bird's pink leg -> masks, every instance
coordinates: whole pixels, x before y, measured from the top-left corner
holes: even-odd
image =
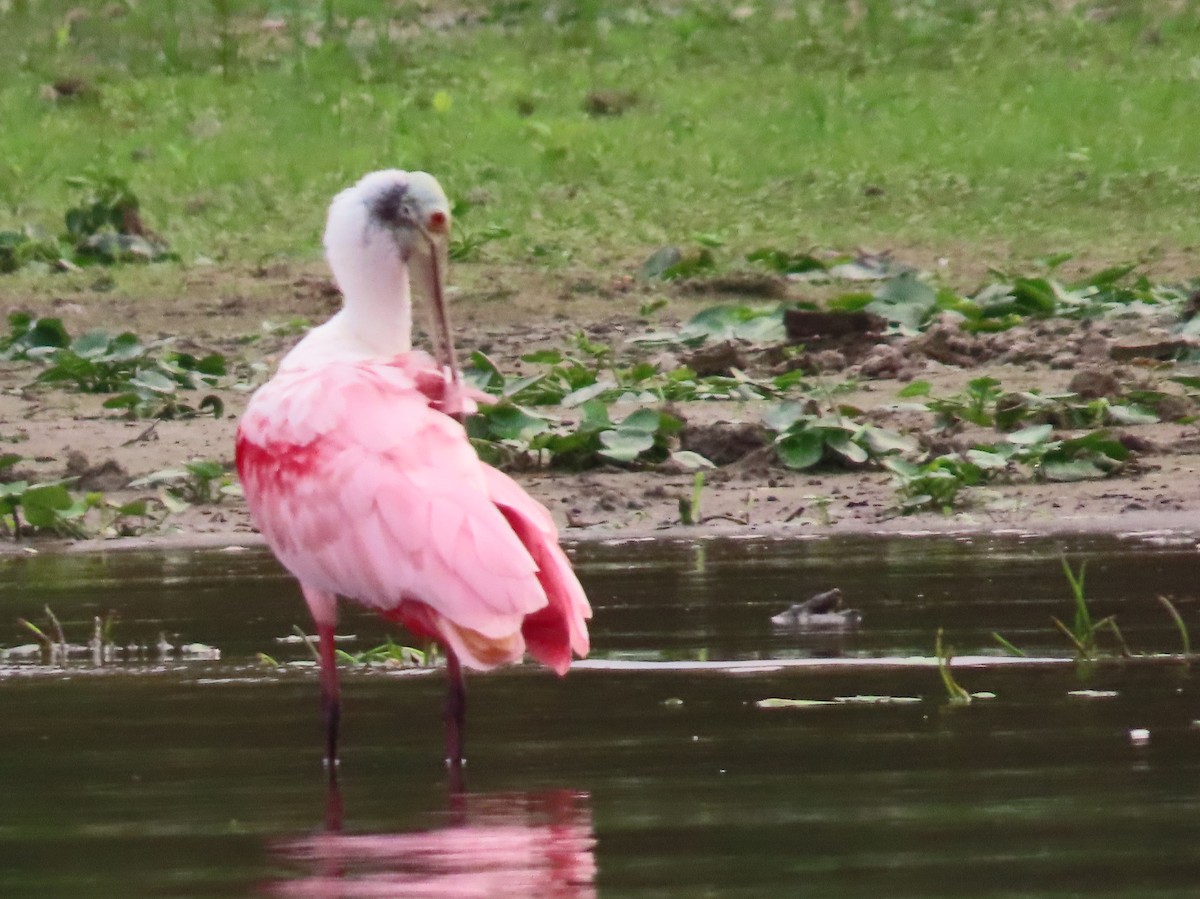
[[[464,732],[466,701],[465,685],[461,665],[453,651],[447,648],[447,692],[444,716],[446,731],[446,764],[454,772],[460,773],[464,760]]]
[[[302,590],[317,627],[321,691],[322,714],[326,735],[325,763],[330,777],[335,778],[338,761],[338,741],[340,718],[340,697],[334,637],[337,617],[335,595],[304,586]]]
[[[326,743],[325,762],[331,778],[336,777],[336,767],[338,763],[338,740],[340,720],[340,691],[335,657],[334,636],[334,625],[322,625],[317,626],[320,667],[322,713],[326,731]]]

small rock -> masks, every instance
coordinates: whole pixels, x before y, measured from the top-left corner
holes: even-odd
[[[1052,357],[1049,361],[1049,367],[1058,370],[1068,370],[1073,368],[1078,360],[1078,358],[1075,353],[1067,352],[1065,353],[1060,353]]]
[[[738,346],[733,341],[724,341],[719,343],[705,346],[686,356],[682,360],[683,364],[695,371],[698,377],[723,376],[730,376],[733,368],[742,369],[746,368],[746,362]]]
[[[1153,454],[1161,451],[1161,447],[1154,442],[1144,437],[1127,432],[1121,432],[1116,435],[1116,439],[1127,449],[1133,452],[1144,454]]]
[[[1138,344],[1121,344],[1112,346],[1109,350],[1109,354],[1112,359],[1119,361],[1128,361],[1141,358],[1160,360],[1170,360],[1182,353],[1196,348],[1196,344],[1185,338],[1170,338],[1161,340]]]
[[[859,371],[863,376],[876,378],[897,377],[905,362],[904,356],[897,347],[886,344],[880,344],[870,350],[859,365]]]
[[[1155,412],[1163,422],[1173,422],[1194,414],[1194,406],[1191,400],[1187,397],[1175,395],[1167,395],[1160,399],[1155,408]]]
[[[842,352],[832,349],[824,349],[811,354],[810,358],[812,363],[819,372],[839,372],[847,368],[847,361],[845,356]]]
[[[1117,396],[1121,392],[1119,380],[1110,372],[1098,369],[1086,369],[1076,373],[1069,383],[1069,390],[1084,399],[1090,400]]]

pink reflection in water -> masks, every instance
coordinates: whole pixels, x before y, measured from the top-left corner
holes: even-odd
[[[374,899],[379,896],[409,899],[489,899],[506,896],[588,899],[595,897],[594,835],[587,794],[564,790],[533,794],[458,795],[452,799],[452,823],[442,828],[409,833],[347,835],[338,832],[340,814],[330,815],[331,831],[278,844],[276,854],[309,868],[312,873],[270,885],[268,894],[286,899]],[[331,794],[331,806],[341,799]]]

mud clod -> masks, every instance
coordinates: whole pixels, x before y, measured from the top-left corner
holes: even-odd
[[[717,465],[727,465],[740,460],[752,452],[765,446],[767,442],[767,432],[758,424],[718,422],[710,425],[687,425],[681,435],[682,449],[700,454]]]

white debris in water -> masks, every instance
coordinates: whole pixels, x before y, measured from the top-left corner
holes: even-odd
[[[1136,728],[1129,731],[1129,740],[1135,745],[1146,745],[1150,740],[1150,730],[1143,728]]]
[[[221,652],[218,648],[199,643],[191,643],[180,647],[180,653],[182,658],[193,660],[208,660],[215,661],[221,659]]]
[[[1117,535],[1118,539],[1135,540],[1153,546],[1161,547],[1184,546],[1193,544],[1200,549],[1200,544],[1197,544],[1194,537],[1169,530],[1149,530],[1147,531],[1138,531],[1122,532]]]
[[[1076,690],[1068,691],[1067,695],[1072,697],[1090,699],[1116,698],[1119,694],[1117,690],[1104,690],[1082,689]]]
[[[793,699],[779,698],[767,698],[755,702],[756,707],[764,709],[801,708],[836,705],[836,703],[830,700]]]
[[[838,703],[879,705],[896,704],[910,704],[923,702],[920,697],[904,696],[855,695],[851,696],[835,697],[834,701]]]
[[[36,659],[40,658],[42,651],[42,647],[40,644],[32,643],[15,646],[8,649],[0,651],[0,658],[12,660],[21,660]]]
[[[298,634],[294,634],[273,638],[275,643],[288,645],[293,644],[300,644],[308,642],[312,642],[316,640],[316,636],[302,636]],[[351,642],[358,639],[356,634],[342,634],[334,636],[334,642]]]

